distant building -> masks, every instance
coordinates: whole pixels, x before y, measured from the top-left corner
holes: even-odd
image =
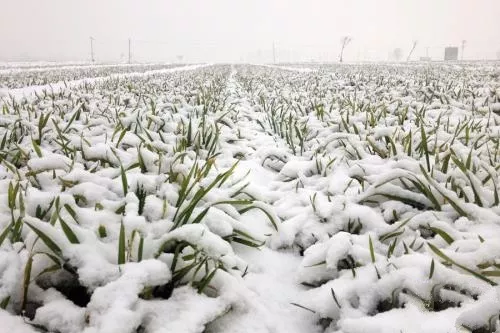
[[[402,58],[403,54],[403,52],[401,48],[397,48],[395,49],[394,50],[392,55],[394,59],[395,60],[399,62]]]
[[[431,61],[431,57],[424,56],[426,57],[420,57],[419,59],[420,61],[424,61],[426,62]]]
[[[445,49],[445,53],[444,60],[447,61],[454,61],[458,60],[458,47],[446,47]]]

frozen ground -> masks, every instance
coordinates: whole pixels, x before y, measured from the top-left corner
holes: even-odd
[[[133,71],[127,66],[106,67],[72,63],[62,67],[4,66],[6,86],[0,96],[0,332],[115,333],[240,333],[485,332],[499,332],[500,298],[500,201],[498,192],[500,161],[500,71],[497,63],[449,64],[233,66],[205,65],[158,67],[152,63]],[[42,84],[33,87],[33,72]]]

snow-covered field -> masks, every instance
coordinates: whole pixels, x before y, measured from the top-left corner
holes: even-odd
[[[4,66],[0,71],[0,183],[0,332],[116,333],[233,333],[488,332],[500,332],[500,194],[500,68],[498,63],[471,64],[325,65],[317,66],[201,65],[173,67],[162,65],[101,67],[76,64],[59,67]]]
[[[90,64],[84,65],[71,64],[55,66],[11,67],[2,67],[0,62],[0,89],[5,89],[22,88],[27,86],[40,85],[45,85],[59,81],[68,81],[80,79],[109,76],[113,74],[136,73],[142,73],[148,71],[159,70],[171,68],[178,66],[170,64],[132,64],[94,65]]]

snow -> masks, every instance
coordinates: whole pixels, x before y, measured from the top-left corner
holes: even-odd
[[[266,64],[268,65],[259,65],[269,68],[273,68],[277,69],[284,70],[299,72],[312,72],[316,70],[316,69],[304,67],[297,67],[278,65],[272,65]]]
[[[0,309],[0,322],[2,326],[1,329],[3,332],[16,333],[36,333],[37,331],[29,325],[23,321],[23,319],[17,316],[14,316],[8,313],[7,311]]]
[[[369,331],[375,333],[393,333],[406,332],[410,333],[425,332],[433,332],[440,333],[455,332],[456,330],[453,319],[457,316],[457,309],[446,310],[440,313],[440,320],[436,321],[429,313],[413,305],[409,305],[407,308],[403,309],[394,310],[371,317],[347,319],[340,321],[339,326],[341,330],[345,332],[360,333]]]
[[[185,71],[194,70],[208,65],[203,64],[201,65],[190,65],[171,68],[146,71],[147,72],[135,72],[124,74],[114,74],[104,77],[87,78],[65,82],[57,82],[45,85],[31,86],[14,89],[8,89],[4,88],[0,89],[0,96],[12,96],[19,99],[23,97],[29,97],[36,93],[40,94],[44,91],[49,91],[55,93],[57,93],[63,90],[67,87],[76,87],[88,84],[93,84],[111,79],[117,79],[129,77],[139,77],[176,72],[179,71]]]
[[[68,170],[71,163],[70,159],[63,156],[54,154],[50,156],[38,158],[33,158],[28,161],[28,167],[34,172],[39,172],[48,170],[59,169]]]
[[[33,333],[35,325],[50,332],[73,333],[167,333],[262,333],[453,332],[467,329],[498,329],[500,308],[498,267],[500,260],[499,156],[496,152],[500,120],[497,114],[499,85],[490,74],[499,68],[480,63],[472,65],[414,64],[383,64],[193,65],[178,67],[119,66],[84,64],[19,64],[0,68],[0,75],[13,72],[16,89],[2,90],[0,140],[5,156],[0,161],[0,235],[0,293],[0,331]],[[39,155],[33,143],[37,138],[40,115],[51,115],[41,139]],[[26,87],[31,72],[53,84]],[[106,75],[79,78],[87,71]],[[234,166],[233,174],[223,177]]]
[[[170,332],[189,333],[203,332],[206,327],[206,323],[210,323],[218,317],[223,315],[230,310],[229,306],[220,298],[211,298],[197,293],[192,289],[188,287],[180,287],[175,290],[171,298],[167,301],[160,301],[140,302],[137,311],[144,314],[144,327],[148,332],[155,333],[166,333]]]
[[[0,299],[3,300],[11,295],[16,292],[20,285],[20,280],[22,277],[22,263],[20,259],[14,251],[7,251],[2,249],[0,252],[0,277],[1,281],[0,288]]]
[[[122,267],[122,275],[116,280],[96,289],[87,308],[87,314],[89,318],[89,327],[85,328],[83,332],[87,333],[98,332],[108,333],[133,332],[141,325],[141,313],[134,310],[138,305],[139,299],[138,294],[142,291],[145,286],[155,286],[169,281],[171,277],[170,271],[165,264],[157,260],[147,260],[139,263],[128,263]]]
[[[126,63],[120,64],[100,64],[81,62],[68,62],[64,63],[58,62],[53,63],[47,62],[39,62],[37,63],[33,62],[22,64],[24,63],[12,63],[14,62],[4,63],[0,62],[0,68],[5,67],[5,69],[0,69],[0,75],[5,74],[12,74],[18,72],[38,72],[60,70],[87,69],[106,68],[117,68],[146,66],[149,64],[130,64]]]
[[[57,330],[66,333],[79,333],[84,329],[85,323],[85,309],[77,306],[67,299],[56,299],[50,301],[45,305],[37,309],[34,321],[37,325],[41,325],[50,330]]]

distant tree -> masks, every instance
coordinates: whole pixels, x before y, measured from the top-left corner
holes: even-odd
[[[398,48],[394,49],[393,53],[393,57],[396,61],[400,61],[402,59],[403,53],[402,49],[401,48]]]
[[[352,38],[348,36],[343,36],[341,40],[341,50],[339,62],[343,62],[343,53],[346,46],[348,44],[351,42]]]
[[[412,49],[410,51],[410,53],[409,53],[406,61],[408,62],[410,59],[412,54],[416,47],[417,43],[417,41],[413,41]]]

